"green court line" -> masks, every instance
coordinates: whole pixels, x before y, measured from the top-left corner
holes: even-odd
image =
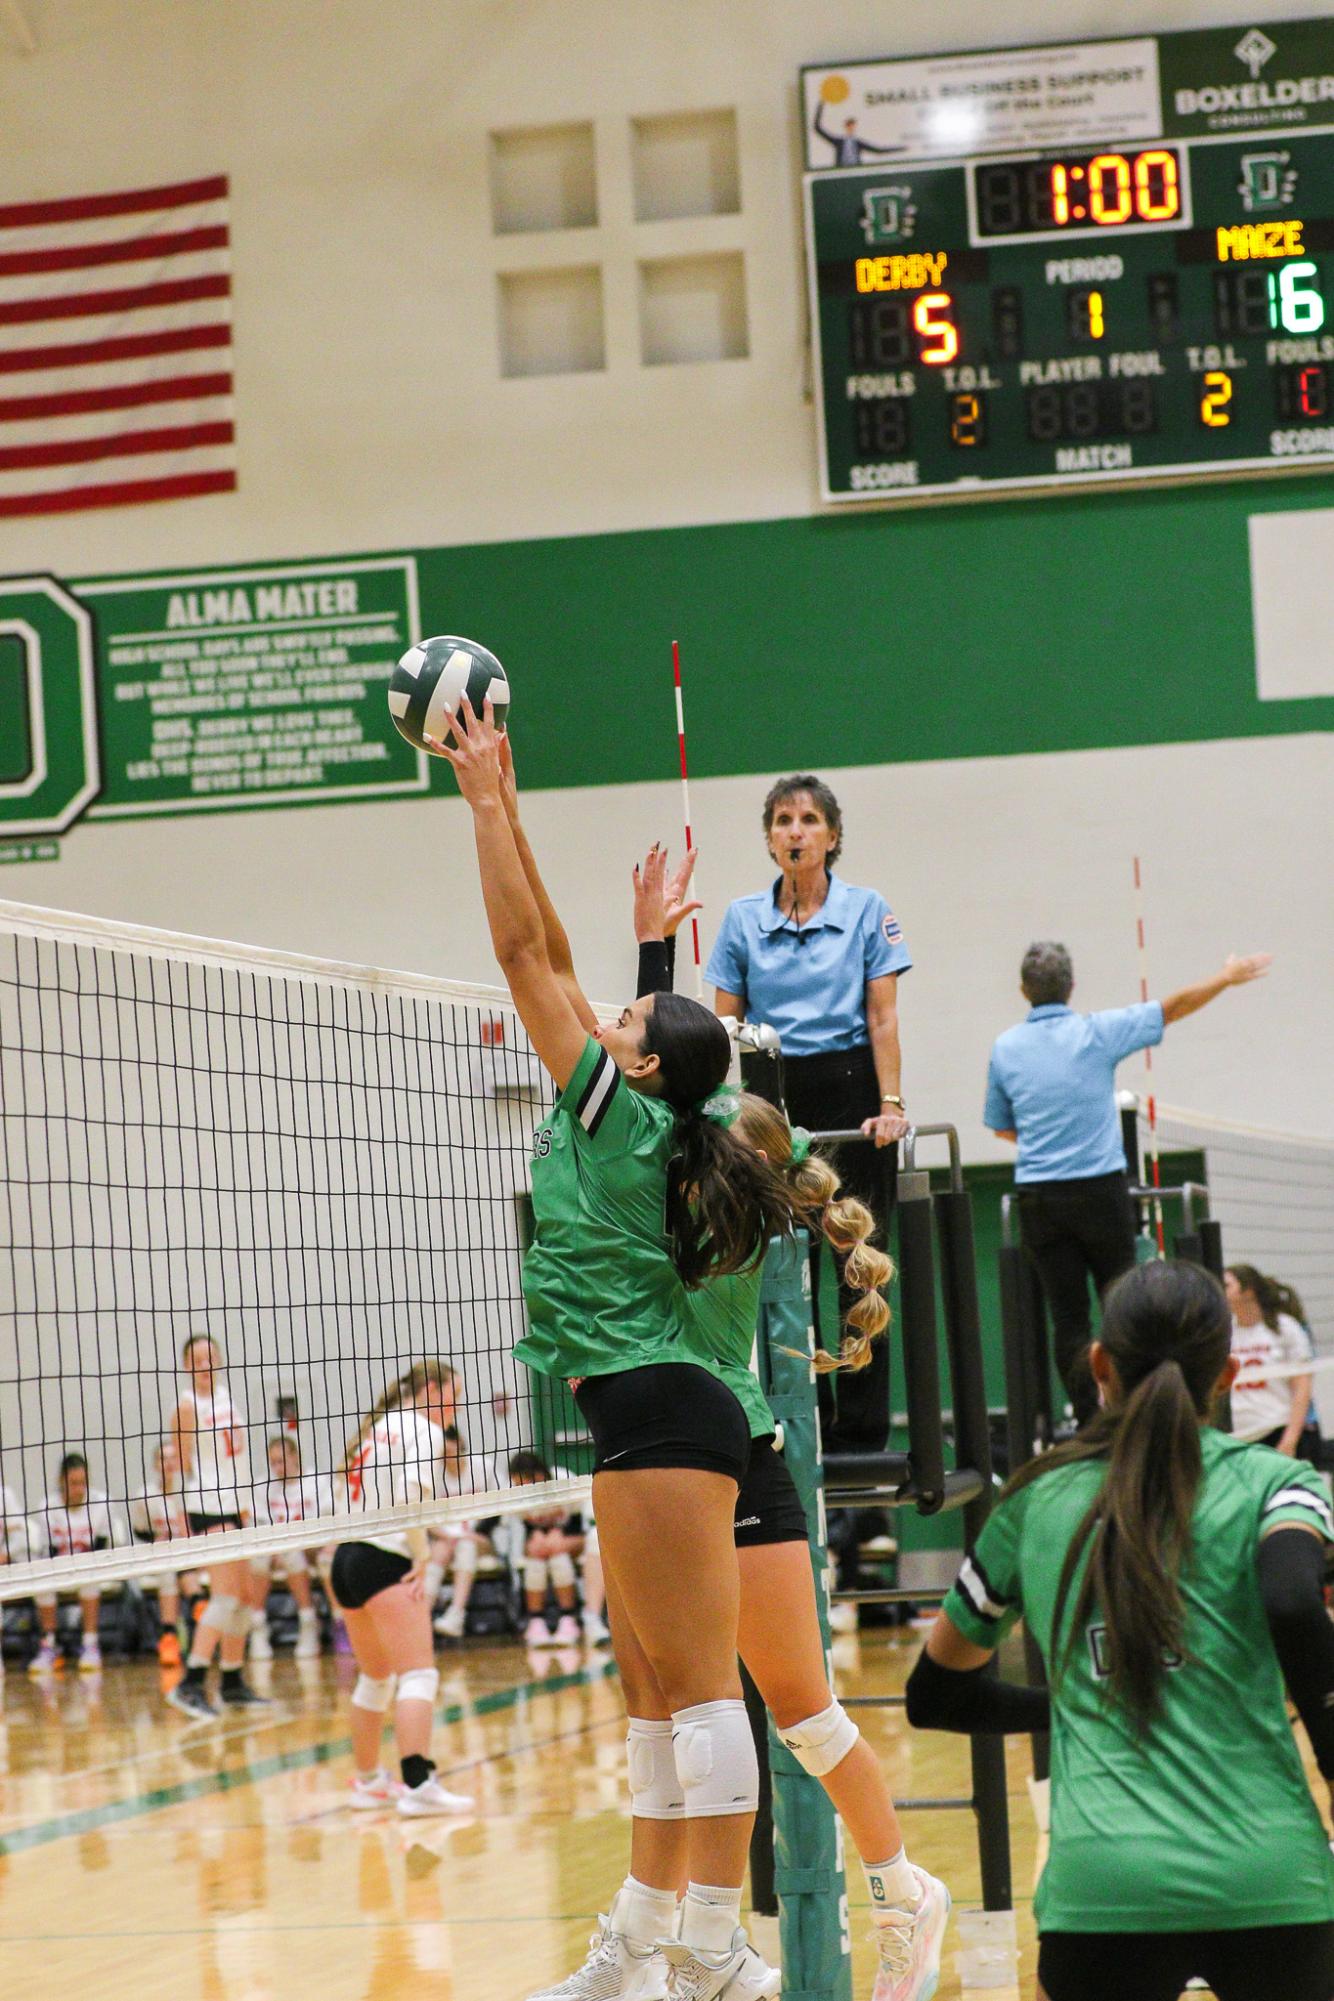
[[[266,1781],[281,1774],[337,1760],[351,1753],[351,1739],[345,1737],[270,1756],[250,1763],[144,1792],[126,1799],[59,1815],[0,1836],[0,1857],[7,1857],[195,1800]],[[610,1680],[616,1676],[615,1664],[609,1661],[590,1668],[494,1690],[466,1703],[449,1705],[437,1719],[444,1725],[504,1712],[528,1700]]]

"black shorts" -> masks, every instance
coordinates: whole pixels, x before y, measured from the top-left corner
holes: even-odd
[[[335,1598],[347,1610],[361,1609],[370,1599],[397,1584],[411,1569],[411,1559],[402,1553],[390,1551],[371,1543],[347,1542],[337,1546],[331,1565],[330,1578]]]
[[[650,1364],[611,1375],[583,1378],[575,1398],[593,1437],[596,1454],[593,1472],[685,1467],[718,1473],[742,1483],[749,1456],[749,1426],[741,1404],[724,1383],[698,1364]]]
[[[242,1525],[241,1515],[237,1514],[224,1514],[220,1515],[187,1511],[186,1519],[190,1534],[206,1534],[225,1529],[240,1529]]]
[[[772,1434],[751,1440],[748,1468],[738,1494],[735,1515],[735,1540],[738,1548],[792,1542],[807,1544],[809,1535],[807,1519],[790,1472],[781,1452],[774,1449]]]
[[[1051,2001],[1176,2001],[1191,1978],[1206,1978],[1219,2001],[1330,2001],[1334,1993],[1334,1923],[1189,1933],[1139,1934],[1044,1933],[1040,1939],[1039,1978]]]

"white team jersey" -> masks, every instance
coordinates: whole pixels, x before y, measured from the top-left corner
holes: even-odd
[[[179,1490],[167,1494],[153,1484],[144,1484],[130,1502],[129,1517],[131,1531],[138,1541],[161,1541],[187,1536],[189,1532],[186,1516],[185,1494]]]
[[[99,1492],[90,1492],[87,1503],[75,1508],[67,1507],[59,1495],[48,1495],[37,1523],[40,1543],[45,1542],[45,1553],[55,1557],[84,1554],[98,1548],[124,1545],[126,1538],[120,1523],[110,1507],[107,1496]]]
[[[21,1563],[30,1560],[35,1553],[32,1527],[16,1495],[6,1486],[0,1486],[0,1563]]]
[[[270,1480],[263,1491],[261,1502],[264,1520],[275,1525],[303,1520],[332,1512],[332,1504],[326,1495],[323,1483],[314,1475],[303,1475],[286,1481]]]
[[[1233,1434],[1242,1439],[1257,1439],[1288,1426],[1292,1406],[1291,1375],[1266,1380],[1266,1368],[1298,1369],[1312,1360],[1312,1345],[1303,1325],[1290,1315],[1279,1313],[1277,1329],[1271,1329],[1263,1322],[1247,1327],[1233,1321],[1231,1352],[1241,1362],[1239,1380],[1230,1393]]]
[[[347,1470],[347,1492],[351,1509],[382,1510],[438,1497],[446,1491],[443,1464],[445,1441],[442,1429],[414,1408],[387,1412],[364,1437]],[[405,1534],[381,1533],[364,1538],[377,1546],[405,1555],[409,1553]]]
[[[253,1513],[253,1504],[245,1415],[224,1385],[217,1387],[211,1397],[202,1397],[188,1388],[181,1397],[181,1408],[193,1412],[194,1434],[185,1433],[193,1453],[191,1469],[183,1488],[188,1513],[218,1517]]]

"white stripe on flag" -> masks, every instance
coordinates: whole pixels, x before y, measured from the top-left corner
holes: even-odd
[[[0,324],[0,356],[42,350],[77,348],[107,340],[146,337],[188,329],[230,325],[232,308],[230,297],[218,297],[84,316],[58,323],[24,324]],[[0,370],[0,395],[7,393],[9,384],[22,383],[28,376],[45,370]],[[138,367],[135,358],[119,363],[123,374]],[[72,363],[67,366],[100,365]]]
[[[235,400],[229,395],[153,404],[37,420],[0,420],[0,451],[32,445],[63,444],[99,439],[132,431],[157,431],[183,426],[233,421]]]
[[[194,448],[177,452],[146,452],[127,457],[101,459],[82,464],[23,469],[15,472],[0,472],[0,499],[141,481],[174,478],[203,472],[235,470],[236,463],[235,445]]]
[[[70,365],[0,374],[0,405],[11,399],[59,395],[193,376],[232,372],[230,325],[225,323],[218,345],[172,352],[137,359]]]
[[[227,247],[155,256],[131,262],[65,271],[52,271],[16,275],[0,273],[0,315],[11,305],[113,291],[131,290],[160,283],[229,275],[231,255]],[[0,232],[0,258],[6,251],[4,236]]]
[[[0,255],[23,255],[46,249],[70,250],[92,246],[102,246],[155,235],[175,235],[203,228],[227,227],[229,220],[227,200],[221,198],[187,205],[68,221],[0,226]]]

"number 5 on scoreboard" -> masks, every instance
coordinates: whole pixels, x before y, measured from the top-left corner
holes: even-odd
[[[958,330],[950,316],[953,302],[950,293],[934,292],[920,295],[913,308],[913,329],[924,343],[920,351],[920,361],[926,365],[938,366],[952,362],[958,354],[960,343]]]
[[[1232,377],[1226,371],[1216,370],[1207,372],[1203,378],[1203,391],[1200,404],[1200,419],[1205,426],[1211,428],[1225,428],[1231,424],[1231,404],[1233,393]]]

